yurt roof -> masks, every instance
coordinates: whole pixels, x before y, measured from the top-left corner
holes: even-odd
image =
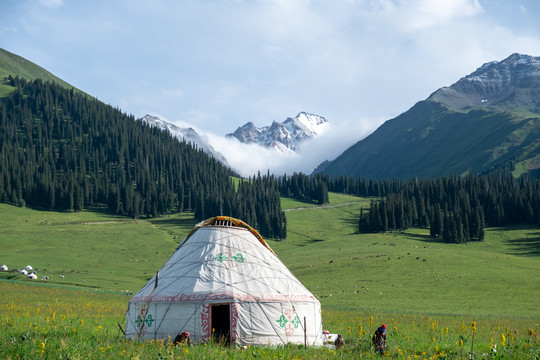
[[[232,226],[246,229],[250,231],[259,241],[266,248],[275,255],[274,251],[270,248],[266,242],[258,232],[253,228],[249,225],[243,221],[232,217],[224,216],[216,216],[203,221],[197,224],[184,239],[177,248],[177,250],[198,230],[203,227],[214,226],[226,226],[230,227]]]
[[[251,301],[267,300],[272,301],[301,300],[319,302],[301,283],[279,259],[256,230],[240,220],[223,216],[218,216],[199,223],[194,228],[179,245],[174,253],[155,276],[133,297],[132,301],[184,301],[210,299],[239,299]]]

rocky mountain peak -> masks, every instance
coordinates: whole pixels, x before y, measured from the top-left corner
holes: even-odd
[[[295,151],[300,143],[321,134],[329,124],[327,120],[323,117],[305,112],[300,112],[296,117],[287,119],[281,123],[273,121],[271,125],[260,128],[255,127],[253,123],[249,122],[238,128],[233,134],[227,134],[227,137],[234,137],[243,143],[254,143],[280,151]]]
[[[449,87],[443,87],[432,94],[428,99],[440,102],[452,108],[460,110],[469,107],[505,105],[511,107],[520,107],[530,109],[540,107],[540,64],[540,58],[516,53],[501,61],[494,61],[486,63],[470,74]]]

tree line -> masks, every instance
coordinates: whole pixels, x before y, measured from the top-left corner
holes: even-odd
[[[0,100],[0,201],[21,206],[30,206],[49,210],[76,211],[95,206],[107,206],[111,212],[134,217],[163,215],[174,212],[193,211],[197,220],[219,215],[228,215],[240,218],[259,230],[262,236],[274,238],[286,238],[286,222],[279,200],[279,189],[273,176],[261,176],[241,182],[237,190],[231,178],[235,174],[219,162],[191,144],[174,139],[169,133],[136,121],[134,117],[75,90],[64,88],[57,84],[39,80],[31,81],[11,76],[5,79],[16,90]]]
[[[362,232],[376,232],[392,230],[404,230],[410,227],[429,227],[431,237],[438,237],[447,242],[461,243],[484,240],[484,226],[503,226],[515,224],[540,224],[540,180],[533,181],[526,176],[517,180],[507,171],[498,171],[487,175],[468,175],[464,177],[455,176],[421,180],[413,179],[403,182],[396,181],[388,182],[377,189],[392,189],[384,198],[371,201],[369,211],[361,210],[358,229]]]
[[[516,180],[508,170],[495,170],[491,174],[443,177],[432,179],[412,179],[405,181],[399,179],[381,180],[347,177],[330,178],[326,175],[317,174],[310,176],[300,173],[295,173],[291,176],[284,175],[279,179],[280,193],[284,196],[322,204],[328,202],[328,191],[373,198],[368,209],[361,209],[358,222],[359,232],[383,232],[393,230],[402,231],[411,227],[419,227],[430,228],[430,236],[440,238],[447,242],[459,243],[484,240],[486,226],[503,226],[515,224],[527,224],[540,225],[540,180],[531,180],[528,176]]]
[[[279,178],[279,189],[281,196],[296,199],[301,201],[314,202],[320,205],[326,204],[329,202],[328,191],[328,185],[331,179],[326,175],[316,174],[309,176],[300,172],[301,173],[294,173],[290,177],[285,174]]]

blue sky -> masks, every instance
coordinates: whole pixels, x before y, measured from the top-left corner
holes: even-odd
[[[325,116],[334,127],[324,146],[304,150],[312,154],[318,151],[331,159],[355,142],[366,136],[385,120],[395,117],[442,86],[449,86],[486,62],[503,59],[516,52],[540,56],[540,0],[275,0],[186,0],[164,1],[112,0],[1,0],[0,5],[0,47],[29,59],[82,90],[137,117],[150,113],[180,124],[189,124],[213,137],[231,132],[250,120],[258,126],[268,125],[274,120],[280,122],[303,111]]]

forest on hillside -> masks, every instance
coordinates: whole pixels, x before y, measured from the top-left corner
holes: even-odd
[[[358,228],[359,232],[383,232],[395,230],[402,231],[411,227],[430,228],[430,235],[451,243],[465,243],[471,241],[484,241],[484,227],[491,226],[497,227],[518,224],[540,225],[540,180],[533,180],[526,176],[516,180],[509,171],[498,170],[486,175],[476,175],[441,177],[433,179],[387,180],[376,180],[359,177],[343,177],[332,178],[326,175],[317,174],[310,176],[300,173],[280,177],[279,184],[281,195],[322,204],[328,202],[328,191],[372,198],[369,209],[362,209],[359,215]]]
[[[362,211],[359,218],[359,231],[364,232],[376,232],[392,230],[404,230],[410,227],[429,227],[431,236],[441,238],[444,242],[463,243],[471,241],[484,241],[484,226],[497,227],[518,224],[540,225],[540,180],[533,180],[525,176],[517,180],[507,171],[496,171],[491,174],[443,177],[432,179],[411,179],[407,181],[394,180],[390,181],[369,181],[365,179],[351,179],[341,178],[331,182],[330,189],[365,196],[374,196],[368,212]]]
[[[174,212],[193,211],[197,221],[218,215],[238,217],[260,230],[262,236],[280,239],[286,238],[286,220],[281,208],[277,183],[272,176],[258,176],[241,182],[237,190],[232,180],[233,172],[216,160],[190,144],[176,140],[164,131],[146,125],[121,111],[77,91],[66,89],[55,83],[38,80],[31,81],[11,76],[5,79],[16,91],[0,100],[0,202],[51,210],[76,211],[95,206],[106,206],[113,213],[135,217],[158,216]]]
[[[232,178],[235,174],[221,163],[190,144],[176,140],[167,132],[151,127],[116,109],[84,94],[42,80],[30,81],[11,76],[5,79],[16,89],[10,96],[0,99],[0,202],[49,210],[76,211],[96,206],[105,206],[113,213],[139,218],[188,211],[193,212],[197,221],[218,215],[232,216],[243,220],[260,231],[261,235],[268,238],[286,239],[286,218],[280,204],[280,196],[321,204],[328,203],[328,191],[372,198],[369,209],[363,209],[359,215],[358,228],[359,232],[382,232],[392,230],[404,230],[410,227],[428,227],[432,236],[450,242],[483,241],[485,226],[502,226],[521,223],[540,224],[540,181],[524,177],[516,181],[508,171],[500,170],[484,175],[451,176],[432,179],[385,180],[345,177],[331,178],[327,175],[316,174],[311,176],[300,173],[275,177],[269,173],[239,180],[235,187]]]

